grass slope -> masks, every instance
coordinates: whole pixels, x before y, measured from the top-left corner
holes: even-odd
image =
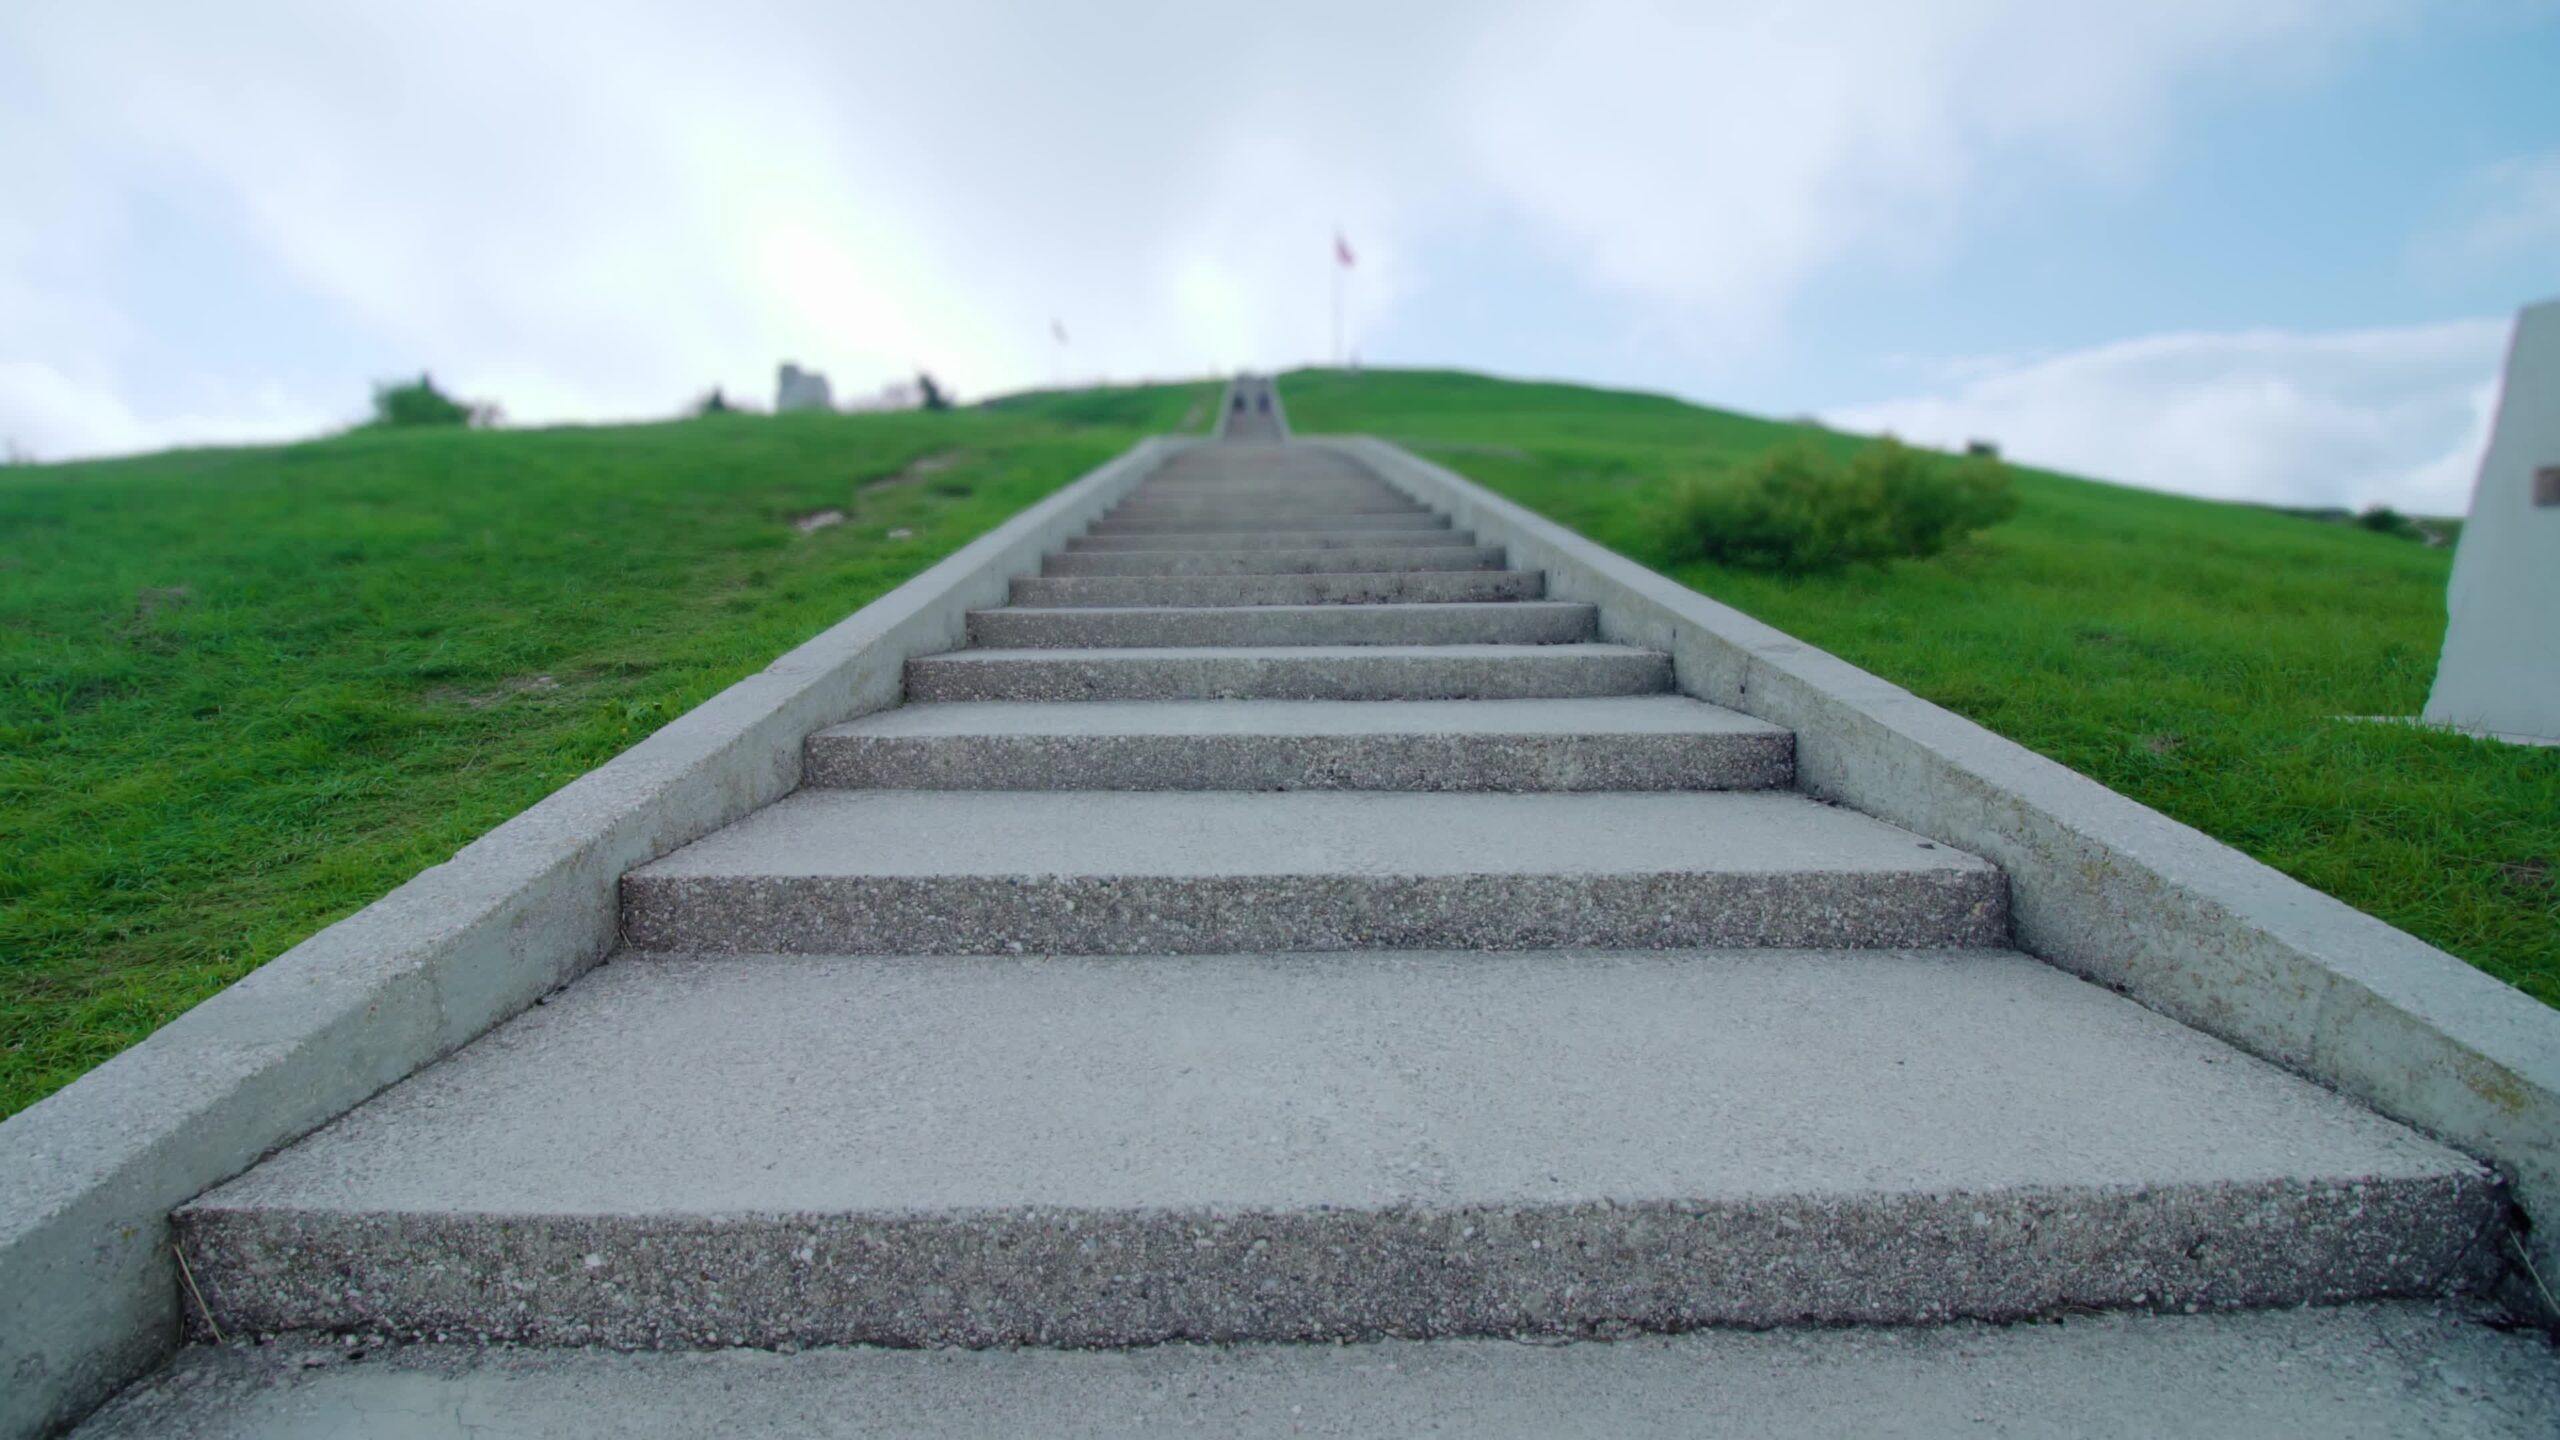
[[[2019,516],[1940,559],[1794,580],[1666,560],[1656,515],[1674,483],[1804,436],[1847,449],[1859,438],[1699,408],[1665,398],[1445,373],[1306,371],[1284,379],[1291,424],[1302,432],[1365,431],[1397,440],[1566,525],[2020,742],[2559,1005],[2560,992],[2560,750],[2510,747],[2399,727],[2339,723],[2338,715],[2412,715],[2423,706],[2442,641],[2450,552],[2350,527],[2019,469]]]
[[[662,425],[521,432],[379,431],[283,448],[187,452],[64,466],[0,468],[0,1115],[15,1113],[315,930],[349,913],[1119,450],[1216,399],[1213,386],[1122,392],[1101,419],[1001,408],[933,415],[724,417]],[[803,533],[794,520],[832,508],[845,522]]]

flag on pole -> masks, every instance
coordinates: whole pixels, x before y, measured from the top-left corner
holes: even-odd
[[[1354,253],[1341,233],[1337,232],[1335,247],[1335,253],[1338,265],[1345,269],[1354,267],[1356,263]]]

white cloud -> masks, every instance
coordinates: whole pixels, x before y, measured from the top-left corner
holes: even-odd
[[[2139,168],[2171,117],[2170,96],[2203,74],[2244,64],[2290,69],[2384,13],[2370,4],[2301,0],[2158,0],[2139,6],[2092,6],[2004,0],[1837,0],[1789,5],[1593,0],[1568,12],[1520,6],[1475,44],[1464,135],[1485,181],[1606,285],[1670,309],[1678,326],[1725,349],[1746,348],[1777,327],[1794,295],[1824,270],[1853,260],[1872,265],[1919,262],[1951,245],[1986,168],[2062,153],[2070,170],[2101,177]]]
[[[823,367],[850,393],[927,366],[968,394],[1052,379],[1054,318],[1074,335],[1069,374],[1130,376],[1297,362],[1326,353],[1330,234],[1340,224],[1359,247],[1354,334],[1381,332],[1450,230],[1494,219],[1701,351],[1734,361],[1770,335],[1804,288],[1843,266],[1920,265],[1961,241],[1986,170],[2024,163],[2091,178],[2135,173],[2189,88],[2217,74],[2279,72],[2369,29],[2398,0],[2162,0],[2140,7],[2053,6],[2046,0],[1700,0],[1303,2],[1283,10],[1091,0],[1078,6],[750,1],[734,5],[266,0],[166,4],[21,7],[0,14],[0,186],[21,218],[0,223],[0,358],[94,378],[155,425],[186,406],[142,395],[283,384],[305,410],[360,405],[364,381],[224,373],[220,345],[138,321],[139,275],[208,236],[135,234],[135,207],[175,192],[297,298],[268,320],[280,335],[332,328],[527,420],[666,413],[712,382],[761,395],[781,358]]]
[[[144,417],[137,414],[107,386],[33,361],[0,359],[0,450],[13,458],[49,460],[130,453],[183,445],[217,445],[284,441],[311,437],[348,419],[301,408],[291,397],[271,389],[228,397],[216,410]]]
[[[2360,507],[2378,502],[2417,513],[2460,514],[2467,510],[2473,475],[2487,436],[2509,321],[2480,319],[2410,327],[2306,334],[2275,331],[2173,334],[2136,339],[2024,362],[1974,376],[1938,393],[1843,407],[1823,417],[1841,428],[1890,432],[1921,443],[1952,446],[1977,438],[1997,441],[2010,459],[2169,491],[2288,504]]]

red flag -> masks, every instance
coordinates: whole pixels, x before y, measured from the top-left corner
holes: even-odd
[[[1337,231],[1335,250],[1337,261],[1341,267],[1352,268],[1356,263],[1354,254],[1344,237]]]

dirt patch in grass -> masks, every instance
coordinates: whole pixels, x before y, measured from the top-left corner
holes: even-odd
[[[2511,893],[2528,899],[2552,896],[2560,887],[2560,883],[2555,883],[2555,867],[2552,860],[2542,857],[2534,857],[2520,862],[2500,862],[2493,866],[2501,885]]]
[[[859,488],[866,492],[912,486],[960,465],[966,458],[966,452],[954,450],[934,453],[917,458],[891,474],[864,482]]]
[[[439,703],[456,704],[471,710],[483,710],[521,696],[547,694],[563,688],[558,680],[546,673],[509,677],[494,688],[482,691],[471,691],[450,687],[442,687],[428,692],[428,698]]]
[[[190,605],[194,599],[194,591],[191,585],[179,584],[169,586],[143,587],[136,595],[133,618],[127,628],[129,633],[137,633],[147,629],[162,612]]]

